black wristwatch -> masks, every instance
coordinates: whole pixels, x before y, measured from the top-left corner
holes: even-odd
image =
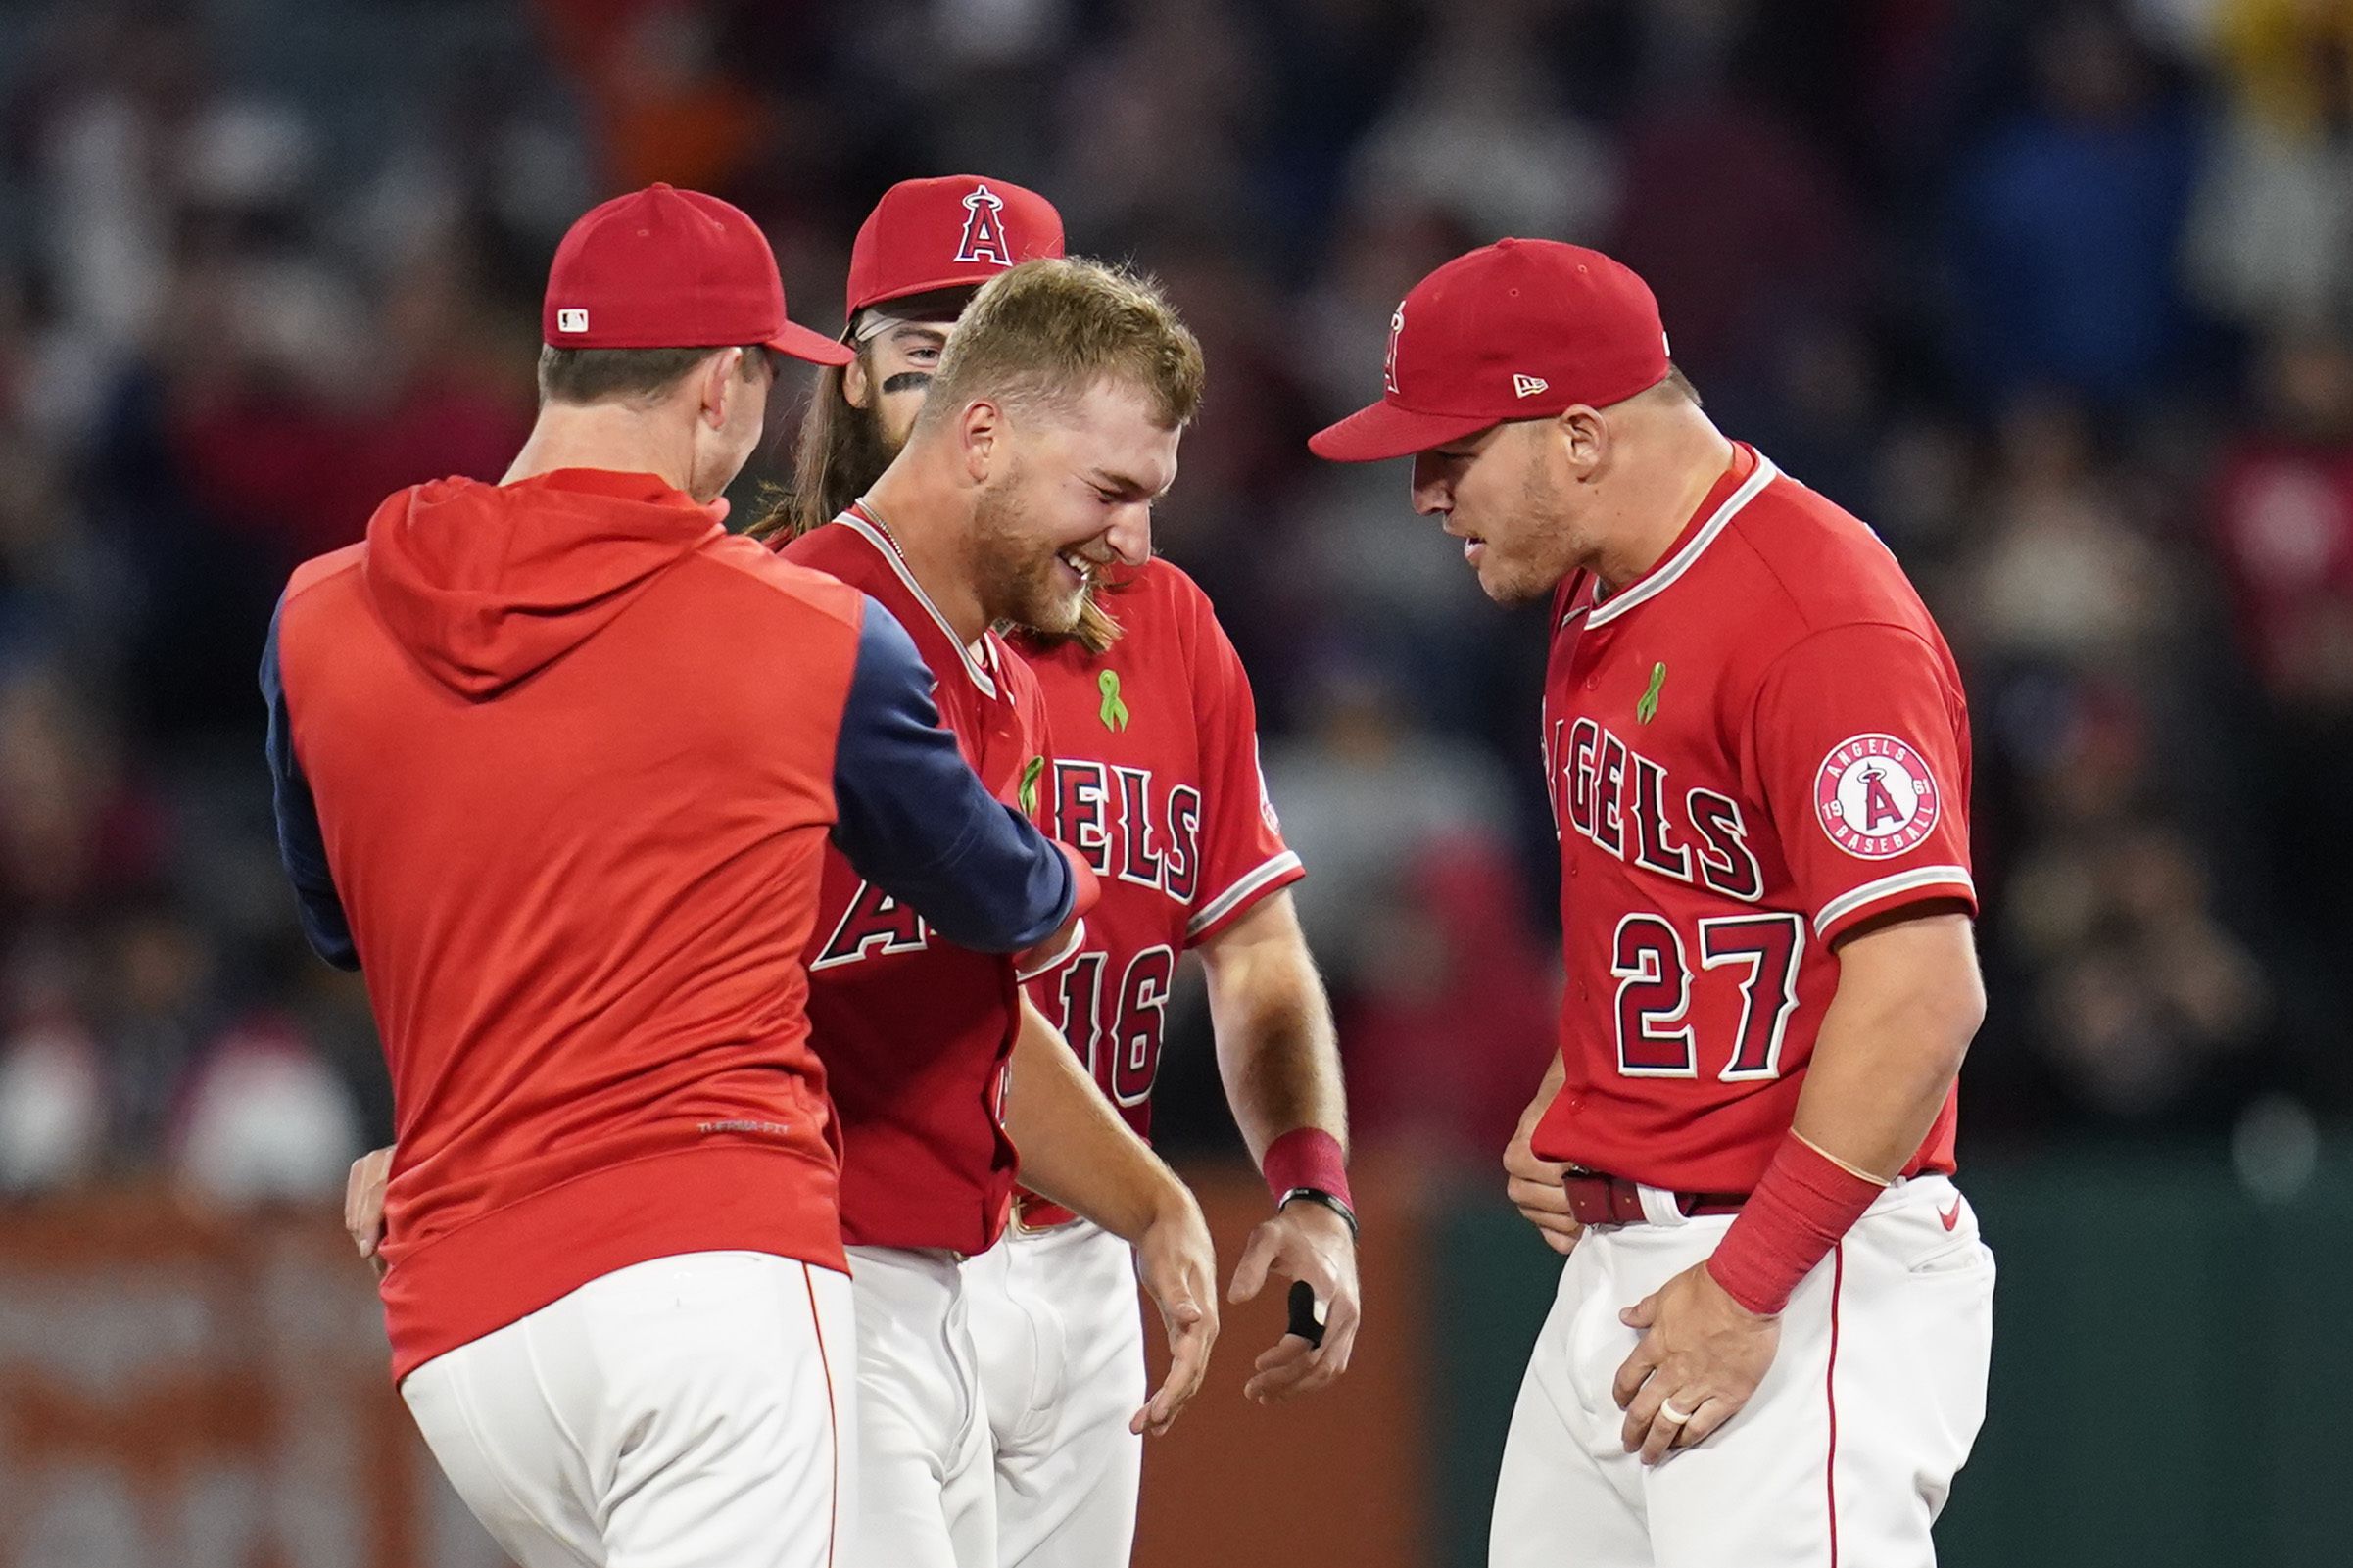
[[[1278,1212],[1294,1201],[1308,1201],[1323,1206],[1338,1214],[1346,1224],[1351,1234],[1352,1242],[1360,1239],[1359,1220],[1351,1206],[1337,1195],[1322,1189],[1309,1186],[1299,1186],[1287,1190],[1281,1197],[1277,1205]]]

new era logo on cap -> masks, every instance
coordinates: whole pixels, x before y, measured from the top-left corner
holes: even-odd
[[[585,333],[589,327],[589,313],[585,309],[565,308],[556,312],[558,331],[565,333]]]
[[[1547,390],[1549,383],[1543,378],[1521,373],[1513,376],[1515,397],[1523,399],[1537,395]]]

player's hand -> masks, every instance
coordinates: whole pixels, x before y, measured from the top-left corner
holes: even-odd
[[[1253,1377],[1245,1384],[1244,1396],[1263,1404],[1325,1387],[1346,1370],[1361,1317],[1355,1239],[1342,1216],[1321,1204],[1302,1201],[1289,1204],[1254,1229],[1233,1273],[1228,1300],[1238,1304],[1255,1299],[1272,1273],[1307,1283],[1323,1308],[1324,1333],[1321,1347],[1288,1332],[1257,1358]]]
[[[1200,1209],[1188,1190],[1172,1181],[1173,1194],[1135,1244],[1140,1283],[1161,1310],[1172,1358],[1166,1378],[1130,1422],[1130,1432],[1164,1434],[1202,1386],[1219,1329],[1214,1247]]]
[[[387,1270],[378,1251],[382,1240],[386,1190],[395,1150],[389,1146],[366,1153],[352,1164],[347,1181],[344,1218],[345,1226],[362,1258],[370,1262],[380,1279]]]
[[[1525,1111],[1504,1156],[1508,1198],[1554,1251],[1566,1258],[1573,1250],[1584,1228],[1573,1216],[1562,1183],[1567,1164],[1542,1160],[1532,1150],[1532,1135],[1551,1098],[1542,1094]]]
[[[1625,1451],[1638,1452],[1644,1465],[1657,1464],[1670,1449],[1696,1446],[1737,1414],[1753,1396],[1777,1353],[1780,1318],[1753,1313],[1733,1300],[1713,1279],[1703,1261],[1670,1278],[1660,1289],[1619,1314],[1626,1325],[1647,1331],[1616,1375],[1612,1395],[1626,1414],[1621,1435]],[[1669,1402],[1687,1421],[1661,1416],[1661,1406]]]

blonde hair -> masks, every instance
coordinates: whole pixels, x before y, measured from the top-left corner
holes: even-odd
[[[1151,280],[1113,264],[1073,258],[1032,260],[1016,265],[984,284],[957,323],[916,424],[919,429],[955,416],[975,401],[989,400],[1019,411],[1067,409],[1106,378],[1134,387],[1150,400],[1156,424],[1173,429],[1188,424],[1200,407],[1206,371],[1199,343]]]

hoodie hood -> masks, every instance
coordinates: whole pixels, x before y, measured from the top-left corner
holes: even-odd
[[[724,503],[706,508],[652,475],[567,468],[501,487],[461,478],[439,480],[395,494],[378,508],[367,528],[364,572],[369,597],[391,633],[434,678],[470,700],[492,697],[563,657],[610,623],[666,569],[718,534]]]

